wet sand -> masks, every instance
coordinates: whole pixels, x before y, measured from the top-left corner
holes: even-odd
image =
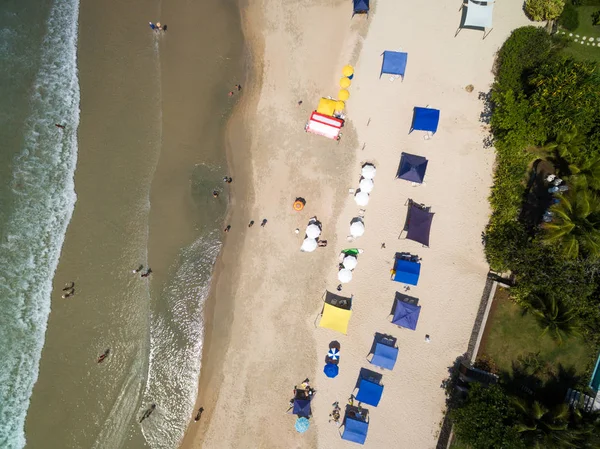
[[[154,365],[169,368],[169,358],[151,345],[156,343],[152,330],[153,321],[176,319],[173,309],[177,295],[183,295],[192,314],[204,299],[199,288],[191,292],[173,289],[173,277],[188,261],[183,250],[212,232],[212,245],[216,244],[229,197],[221,179],[227,171],[223,147],[224,125],[237,99],[226,96],[241,75],[241,40],[237,7],[234,1],[193,4],[180,0],[165,4],[135,0],[131,2],[96,2],[81,4],[78,59],[82,101],[78,162],[74,185],[79,198],[66,237],[54,283],[55,288],[38,381],[34,389],[25,429],[29,447],[63,448],[70,447],[147,447],[138,424],[140,412],[174,381],[190,384],[191,394],[182,389],[165,400],[144,424],[147,437],[161,438],[160,427],[169,428],[172,448],[179,438],[177,426],[185,426],[185,417],[173,426],[171,408],[175,406],[190,414],[195,388],[194,372],[188,373],[179,366],[148,385],[149,355],[155,356]],[[202,344],[188,341],[191,336],[172,333],[173,341],[161,346],[174,350]],[[76,281],[76,295],[68,300],[60,297],[64,282]],[[144,280],[131,272],[141,263],[152,268],[153,274]],[[168,33],[153,33],[146,22],[159,20],[168,25]],[[96,357],[110,347],[111,355],[101,366],[96,363]],[[223,189],[217,201],[212,196],[213,188]],[[197,371],[198,359],[189,361]]]

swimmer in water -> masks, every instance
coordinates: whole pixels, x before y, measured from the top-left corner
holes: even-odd
[[[108,349],[106,349],[106,350],[103,354],[98,357],[97,362],[98,363],[102,363],[108,356],[110,352],[110,348]]]
[[[150,408],[145,411],[139,422],[141,423],[141,422],[149,417],[155,409],[156,408],[156,404],[152,404]]]

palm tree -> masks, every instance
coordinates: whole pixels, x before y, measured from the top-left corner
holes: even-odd
[[[561,404],[551,409],[543,405],[537,401],[527,401],[521,398],[512,398],[512,402],[517,412],[517,421],[516,428],[527,447],[538,449],[565,448],[574,447],[571,442],[572,438],[571,434],[567,430],[569,425],[570,411],[568,404]]]
[[[550,209],[554,216],[552,221],[543,225],[546,232],[543,238],[546,243],[557,244],[561,249],[564,256],[568,258],[587,257],[595,259],[600,257],[600,201],[597,196],[589,190],[575,184],[572,190],[567,194],[560,197],[560,201],[554,205]]]
[[[541,335],[549,334],[560,346],[565,338],[579,334],[579,328],[576,315],[573,309],[567,306],[555,297],[542,292],[532,292],[523,302],[526,309],[533,314],[536,320],[543,330]]]

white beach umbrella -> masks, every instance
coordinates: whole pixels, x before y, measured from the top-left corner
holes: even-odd
[[[361,172],[362,176],[365,178],[369,179],[373,179],[375,176],[376,172],[376,168],[374,165],[370,164],[366,163],[368,164],[363,165]]]
[[[363,235],[365,231],[364,223],[361,221],[355,221],[351,224],[350,229],[350,234],[354,237],[359,237]]]
[[[359,191],[355,196],[355,202],[356,202],[358,206],[366,206],[368,203],[370,198],[368,193],[363,191]]]
[[[351,270],[353,270],[357,265],[357,258],[354,256],[349,255],[344,258],[343,263],[344,268]]]
[[[303,242],[302,246],[301,247],[301,251],[306,252],[313,252],[318,246],[316,239],[312,238],[306,238]]]
[[[374,184],[373,180],[371,179],[364,178],[360,181],[359,186],[360,190],[369,193],[373,190]]]
[[[306,229],[306,234],[308,238],[315,239],[320,236],[321,232],[321,230],[318,225],[317,225],[313,223],[309,225],[308,225]]]
[[[352,279],[352,271],[348,269],[343,269],[338,272],[338,278],[341,283],[347,283],[351,281]]]

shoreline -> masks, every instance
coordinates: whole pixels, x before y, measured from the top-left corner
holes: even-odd
[[[237,273],[234,264],[227,264],[233,261],[236,249],[243,243],[244,235],[235,231],[243,228],[249,220],[248,204],[254,195],[252,173],[245,168],[252,162],[248,142],[251,134],[249,117],[250,111],[255,111],[262,85],[260,45],[250,45],[247,11],[248,0],[239,0],[239,10],[244,38],[244,77],[242,81],[242,99],[236,104],[225,128],[225,150],[229,174],[234,180],[230,187],[228,208],[223,227],[231,225],[234,232],[228,233],[214,266],[210,292],[205,304],[204,315],[205,326],[201,359],[201,369],[198,381],[198,393],[194,408],[194,413],[188,424],[187,429],[179,445],[180,448],[192,448],[198,438],[202,438],[210,423],[221,383],[219,376],[231,336],[231,315],[236,286],[228,281],[225,276],[235,278]],[[195,423],[194,416],[200,407],[204,408],[201,420]]]

